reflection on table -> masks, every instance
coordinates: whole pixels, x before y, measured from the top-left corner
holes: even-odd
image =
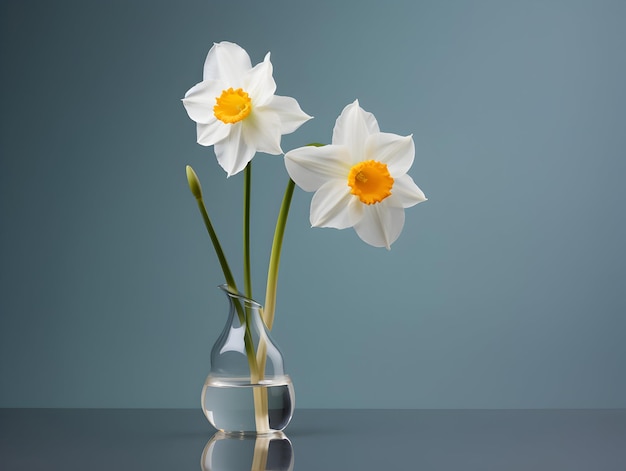
[[[228,435],[222,432],[217,432],[207,443],[202,453],[201,466],[202,471],[291,471],[294,467],[293,445],[284,433],[278,433],[255,437],[239,435]]]

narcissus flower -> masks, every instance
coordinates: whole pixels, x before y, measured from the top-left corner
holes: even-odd
[[[340,229],[353,227],[361,239],[372,246],[389,248],[402,231],[405,218],[404,209],[426,200],[425,195],[407,173],[413,163],[415,151],[412,137],[380,132],[379,127],[374,115],[361,109],[358,100],[344,108],[334,127],[331,145],[320,147],[307,146],[292,150],[285,155],[285,162],[288,173],[297,185],[306,191],[315,192],[311,202],[310,221],[313,227],[330,227]]]
[[[213,145],[218,162],[229,176],[240,172],[251,160],[257,151],[275,155],[282,154],[280,144],[281,136],[293,132],[311,117],[302,111],[298,103],[294,98],[274,95],[276,88],[269,52],[263,61],[252,68],[250,58],[246,51],[236,44],[227,42],[215,43],[208,54],[204,65],[203,80],[188,91],[182,101],[190,118],[197,123],[197,140],[199,144],[207,146]]]

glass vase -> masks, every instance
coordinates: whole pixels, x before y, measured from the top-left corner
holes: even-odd
[[[201,399],[202,410],[210,423],[217,429],[227,434],[258,435],[275,433],[284,429],[289,423],[293,414],[295,402],[294,390],[290,377],[285,373],[282,354],[271,338],[262,317],[262,307],[257,302],[229,289],[227,285],[220,286],[229,301],[228,319],[224,329],[211,350],[211,368],[203,387]]]

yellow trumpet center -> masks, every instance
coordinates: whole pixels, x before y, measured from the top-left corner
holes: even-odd
[[[213,109],[215,117],[221,121],[228,124],[236,123],[246,118],[251,113],[251,100],[248,94],[241,88],[236,89],[230,88],[226,90],[223,90],[221,96],[216,99],[216,104]]]
[[[386,164],[373,160],[368,160],[358,163],[352,167],[348,176],[348,185],[352,188],[351,193],[357,196],[362,203],[370,205],[381,202],[386,198],[391,195],[391,191],[394,181],[389,172]]]

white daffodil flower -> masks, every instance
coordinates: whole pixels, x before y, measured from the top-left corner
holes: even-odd
[[[288,173],[297,185],[306,191],[315,192],[311,202],[310,221],[313,227],[330,227],[340,229],[353,227],[360,238],[372,246],[389,248],[401,233],[405,219],[404,209],[426,200],[425,195],[407,173],[414,160],[415,149],[412,137],[380,132],[378,124],[373,114],[363,111],[357,100],[344,108],[334,127],[331,145],[320,147],[307,146],[292,150],[285,155],[285,162]]]
[[[252,68],[250,58],[246,51],[236,44],[228,42],[215,43],[208,53],[204,66],[203,81],[188,90],[182,101],[190,118],[197,123],[197,143],[206,146],[213,145],[218,162],[230,177],[243,170],[252,159],[257,151],[275,155],[282,154],[280,144],[281,136],[293,132],[311,117],[302,111],[298,103],[294,98],[274,95],[276,88],[269,52],[263,61]]]

